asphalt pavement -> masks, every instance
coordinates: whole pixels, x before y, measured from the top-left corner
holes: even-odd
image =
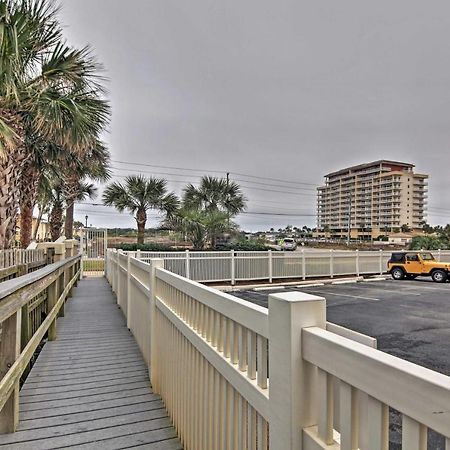
[[[427,278],[418,278],[414,280],[395,281],[391,280],[353,283],[349,284],[328,284],[321,286],[288,287],[281,289],[238,291],[232,294],[266,307],[268,306],[268,296],[273,293],[297,291],[317,295],[327,300],[327,320],[378,339],[378,349],[404,359],[450,376],[450,282],[440,284],[432,282]],[[391,417],[391,449],[399,449],[400,435],[400,418],[394,413]],[[444,449],[443,440],[431,433],[428,449],[438,450]]]

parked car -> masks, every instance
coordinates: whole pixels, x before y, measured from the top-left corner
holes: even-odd
[[[295,240],[292,238],[284,238],[280,244],[282,250],[289,251],[293,251],[297,248],[297,244]]]
[[[414,279],[418,276],[430,276],[434,282],[445,282],[449,277],[450,267],[450,263],[438,262],[430,252],[393,252],[388,263],[388,271],[395,280],[400,280],[406,278]]]

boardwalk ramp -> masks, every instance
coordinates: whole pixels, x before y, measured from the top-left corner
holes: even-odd
[[[109,286],[104,278],[92,278],[80,282],[66,306],[65,316],[57,320],[57,340],[46,343],[36,363],[30,373],[20,393],[20,425],[15,434],[0,435],[0,449],[16,450],[23,449],[35,450],[64,448],[83,449],[109,449],[144,448],[152,450],[176,450],[182,448],[160,397],[152,392],[147,369],[137,345],[113,296]]]

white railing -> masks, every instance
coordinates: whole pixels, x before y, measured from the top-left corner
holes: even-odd
[[[189,279],[201,282],[230,282],[234,285],[238,281],[266,280],[271,283],[274,279],[294,279],[298,278],[304,280],[308,278],[353,275],[381,274],[386,273],[387,265],[391,252],[385,251],[320,251],[278,252],[274,251],[258,252],[229,251],[225,252],[200,252],[187,250],[182,252],[124,252],[144,261],[149,261],[153,259],[163,259],[165,269]],[[450,260],[450,251],[438,251],[433,252],[438,260]]]
[[[426,450],[427,428],[443,435],[450,450],[450,378],[374,349],[374,339],[326,322],[325,299],[299,292],[269,295],[269,309],[263,308],[190,280],[164,269],[164,260],[141,261],[130,255],[109,252],[107,258],[107,277],[117,295],[118,302],[149,366],[154,392],[161,395],[186,450],[235,449],[250,450],[343,449],[380,450],[388,448],[389,407],[395,408],[403,417],[402,446],[404,450]]]
[[[9,249],[7,250],[0,250],[0,269],[4,269],[21,264],[25,264],[40,263],[45,261],[45,257],[44,250],[40,249]]]

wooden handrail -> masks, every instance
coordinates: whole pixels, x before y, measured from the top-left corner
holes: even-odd
[[[73,266],[81,257],[78,255],[62,261],[54,263],[36,271],[18,278],[7,281],[0,284],[0,323],[5,320],[21,308],[35,295],[39,294],[51,284],[68,268]]]
[[[2,335],[0,343],[0,433],[14,432],[18,424],[19,413],[19,404],[18,399],[20,378],[27,368],[35,351],[47,332],[49,340],[54,340],[56,336],[56,317],[63,315],[65,302],[79,278],[81,273],[81,256],[77,255],[49,265],[32,273],[4,282],[0,284],[0,322],[2,326]],[[22,317],[23,312],[28,310],[29,301],[42,294],[46,294],[47,306],[47,316],[31,337],[32,330],[29,334],[23,332],[24,326],[29,331],[28,317]],[[21,335],[27,337],[21,346]]]

